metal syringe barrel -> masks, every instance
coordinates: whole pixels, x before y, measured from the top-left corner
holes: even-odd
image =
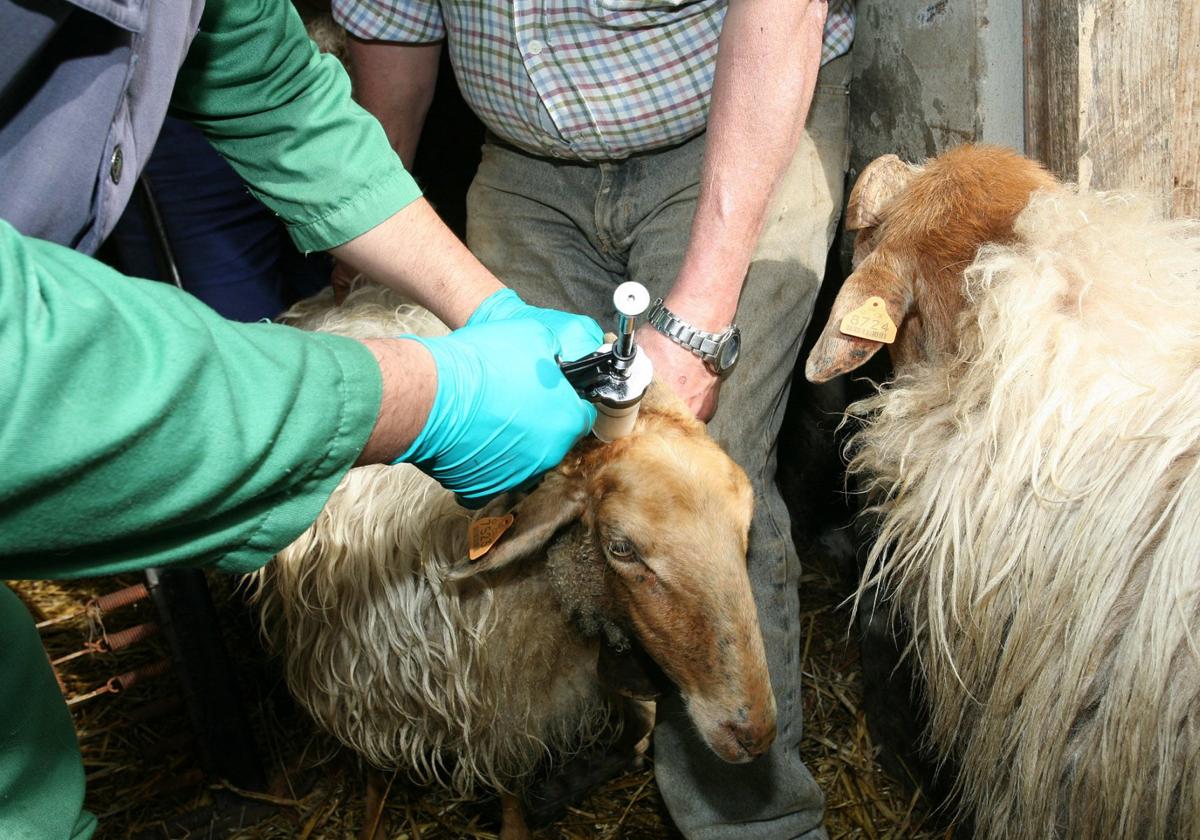
[[[649,305],[649,294],[645,287],[636,281],[628,281],[619,285],[614,292],[613,301],[618,314],[618,330],[613,352],[617,360],[617,371],[626,371],[635,353],[635,333],[638,317],[645,313]]]
[[[593,432],[598,439],[607,443],[631,433],[636,421],[640,401],[652,378],[652,365],[645,353],[638,353],[635,338],[637,319],[649,308],[649,293],[640,283],[629,281],[618,286],[614,293],[613,301],[618,315],[618,332],[612,348],[613,363],[608,384],[598,392],[599,399],[594,400],[598,413]]]

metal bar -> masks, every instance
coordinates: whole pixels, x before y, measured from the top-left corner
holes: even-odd
[[[168,658],[133,669],[108,679],[107,685],[110,693],[120,693],[128,690],[139,683],[166,673],[171,669],[171,662]]]
[[[66,615],[37,622],[35,626],[39,631],[61,624],[69,622],[82,616],[86,613],[86,609],[74,612]]]
[[[66,698],[66,703],[68,707],[72,707],[101,695],[111,693],[112,689],[107,683],[89,692]]]
[[[160,628],[156,622],[145,622],[111,634],[105,634],[100,641],[99,646],[103,652],[113,652],[118,651],[158,634]]]
[[[266,781],[253,734],[234,680],[232,667],[219,632],[220,624],[203,573],[195,569],[148,569],[145,574],[151,594],[158,611],[163,635],[167,639],[194,733],[201,764],[210,775],[226,779],[238,787],[255,790],[265,789]]]
[[[137,584],[132,586],[90,599],[82,609],[70,614],[42,621],[35,625],[37,629],[41,630],[77,619],[90,613],[98,616],[103,614],[148,598],[150,593],[144,584]]]
[[[179,289],[183,288],[180,272],[166,229],[165,224],[147,176],[143,174],[136,183],[136,188],[156,250],[156,255],[160,270],[169,281]]]
[[[66,698],[66,703],[70,707],[104,694],[118,694],[147,679],[159,676],[170,670],[171,666],[170,660],[164,659],[112,677],[106,683],[91,691],[84,694]]]
[[[149,591],[144,583],[139,583],[104,595],[98,596],[89,602],[88,609],[102,614],[149,598]]]
[[[93,654],[99,651],[98,643],[90,642],[83,648],[55,659],[51,660],[51,666],[55,668],[63,664],[84,656]]]
[[[51,665],[55,667],[83,656],[119,651],[145,639],[153,636],[159,632],[159,625],[153,622],[146,622],[112,634],[105,634],[99,640],[87,642],[83,648],[58,658],[51,661]]]

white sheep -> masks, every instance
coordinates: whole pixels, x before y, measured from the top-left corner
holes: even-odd
[[[518,791],[542,758],[565,756],[596,739],[615,737],[610,721],[615,696],[631,686],[605,684],[596,673],[599,653],[645,651],[685,696],[692,721],[713,750],[728,761],[747,761],[766,750],[775,733],[775,707],[746,569],[745,554],[753,497],[745,475],[668,390],[654,386],[645,395],[634,434],[608,445],[586,438],[529,495],[502,497],[477,514],[459,507],[452,496],[411,465],[352,469],[335,492],[315,524],[259,573],[263,628],[275,648],[283,653],[289,689],[320,724],[379,768],[401,768],[419,781],[440,783],[466,794],[481,782],[502,791]],[[430,314],[368,284],[335,308],[328,293],[291,310],[284,322],[361,338],[445,332]],[[497,544],[476,563],[467,561],[467,534],[470,521],[510,513],[516,519]],[[620,680],[628,676],[607,657],[606,672]]]
[[[1146,202],[1125,195],[1084,192],[1058,184],[1030,161],[997,149],[966,147],[917,168],[885,158],[857,184],[848,227],[860,229],[856,265],[808,362],[808,375],[818,380],[855,368],[882,344],[842,333],[842,317],[878,296],[899,329],[893,349],[897,378],[851,410],[865,423],[851,442],[851,467],[875,502],[880,525],[864,579],[881,584],[915,631],[911,652],[926,685],[932,744],[961,769],[956,784],[982,838],[1200,838],[1200,223],[1166,220]]]

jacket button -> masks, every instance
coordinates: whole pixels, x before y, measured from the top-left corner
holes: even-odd
[[[110,161],[110,175],[111,179],[114,184],[119,184],[123,167],[123,154],[121,146],[118,144],[114,149]]]

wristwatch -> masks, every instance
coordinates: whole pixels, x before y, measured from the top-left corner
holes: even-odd
[[[718,376],[727,375],[737,363],[740,350],[740,330],[734,323],[720,332],[709,332],[693,327],[663,305],[663,299],[659,297],[647,312],[647,322],[669,339],[695,354],[702,360],[711,372]]]

